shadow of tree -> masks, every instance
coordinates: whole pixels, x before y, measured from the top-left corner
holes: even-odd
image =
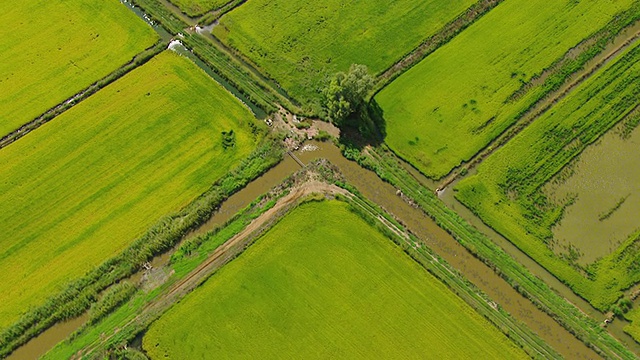
[[[383,115],[383,110],[373,98],[362,110],[349,117],[340,128],[341,133],[340,140],[342,144],[361,149],[367,146],[377,146],[383,143],[386,136],[386,122]]]

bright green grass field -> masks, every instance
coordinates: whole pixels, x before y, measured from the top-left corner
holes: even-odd
[[[382,90],[375,98],[383,110],[386,122],[387,142],[391,148],[430,177],[441,178],[462,161],[470,158],[516,120],[519,113],[530,106],[543,90],[541,86],[533,88],[516,101],[506,101],[521,87],[521,81],[527,82],[535,75],[540,73],[582,40],[608,23],[616,13],[631,6],[632,0],[506,0],[447,44],[426,58]]]
[[[291,96],[304,103],[318,98],[318,89],[322,87],[325,76],[340,71],[346,71],[352,63],[367,65],[375,74],[389,67],[452,19],[469,7],[476,0],[398,0],[394,1],[378,0],[354,0],[350,1],[334,0],[317,1],[309,0],[248,0],[246,3],[222,17],[219,25],[214,28],[213,33],[226,44],[242,52],[285,89]]]
[[[30,121],[123,65],[138,53],[154,44],[158,38],[155,32],[133,13],[116,0],[70,0],[66,1],[22,0],[20,1],[0,1],[0,99],[0,137]]]
[[[623,119],[638,105],[640,97],[640,44],[636,46],[583,83],[564,99],[489,157],[478,167],[477,174],[463,180],[458,184],[456,197],[487,223],[499,232],[598,309],[605,311],[622,295],[622,291],[640,281],[640,231],[633,234],[610,254],[580,271],[556,254],[548,244],[553,238],[552,228],[561,218],[564,205],[548,198],[541,189],[587,146]]]
[[[193,17],[201,15],[211,10],[217,9],[229,2],[231,0],[170,0],[170,2],[176,5],[183,12],[189,16]]]
[[[210,358],[400,358],[510,359],[524,358],[525,354],[452,292],[412,260],[388,239],[354,213],[350,212],[347,204],[336,201],[305,203],[290,213],[239,258],[226,266],[152,325],[143,340],[143,346],[152,359],[177,358],[191,359]]]
[[[190,61],[171,52],[165,52],[10,146],[0,150],[0,241],[0,329],[14,322],[22,312],[41,303],[56,290],[121,251],[163,215],[176,211],[203,192],[216,180],[237,164],[251,152],[256,143],[248,126],[254,117],[245,107]],[[236,146],[223,151],[221,130],[236,132]]]

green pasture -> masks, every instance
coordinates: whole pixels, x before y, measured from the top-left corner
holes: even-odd
[[[375,98],[382,109],[386,121],[387,143],[396,152],[431,178],[441,178],[462,162],[469,159],[503,131],[548,90],[541,84],[534,86],[520,96],[514,96],[521,86],[550,66],[572,48],[611,21],[616,14],[631,7],[633,0],[560,0],[556,1],[536,0],[506,0],[460,34],[449,43],[437,50],[383,89]]]
[[[190,61],[171,52],[165,52],[10,146],[0,150],[0,229],[0,271],[3,275],[0,291],[0,328],[8,326],[27,310],[42,303],[46,298],[69,282],[123,250],[163,215],[179,209],[203,192],[250,153],[258,141],[251,133],[249,124],[254,118],[246,108]]]
[[[168,0],[175,5],[183,12],[189,16],[194,17],[202,15],[208,11],[214,10],[219,8],[229,2],[231,0]]]
[[[543,186],[551,181],[564,181],[561,171],[575,157],[617,123],[633,121],[637,124],[632,111],[638,104],[640,89],[640,46],[637,45],[579,86],[568,96],[479,165],[477,174],[461,181],[457,187],[456,197],[482,219],[597,308],[604,311],[620,297],[623,290],[640,281],[640,233],[631,234],[617,249],[585,267],[577,263],[570,252],[557,248],[552,229],[562,219],[564,210],[575,200],[569,196],[563,199],[550,199],[543,190]]]
[[[220,24],[214,28],[213,34],[227,45],[238,50],[252,61],[266,74],[275,80],[292,96],[305,105],[318,100],[319,92],[327,75],[346,70],[354,63],[367,65],[372,72],[378,73],[389,67],[420,44],[423,40],[437,32],[441,27],[473,4],[476,0],[453,0],[444,2],[436,0],[399,0],[391,2],[382,0],[325,1],[259,0],[249,0],[220,19]]]
[[[92,1],[87,0],[54,1],[32,0],[4,1],[0,3],[0,76],[0,137],[5,135],[37,117],[128,62],[138,53],[151,46],[159,39],[156,33],[140,19],[117,0]]]
[[[226,266],[170,310],[150,327],[143,340],[143,347],[152,359],[171,358],[239,357],[280,358],[416,358],[431,357],[460,358],[524,358],[524,353],[446,287],[406,255],[387,238],[349,209],[347,204],[335,201],[305,203],[290,213],[239,258]]]
[[[637,341],[640,342],[640,308],[635,308],[629,312],[625,317],[630,320],[631,324],[627,325],[624,330]]]

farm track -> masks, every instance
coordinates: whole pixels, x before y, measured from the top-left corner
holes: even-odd
[[[136,317],[114,331],[111,335],[101,338],[99,344],[92,344],[84,351],[78,353],[76,358],[81,358],[91,354],[102,345],[106,343],[123,329],[137,322],[153,319],[161,314],[171,306],[197,287],[222,266],[237,256],[270,225],[272,221],[277,220],[279,212],[285,212],[300,199],[313,193],[338,194],[349,196],[347,191],[332,185],[315,181],[311,181],[293,190],[287,195],[278,200],[274,206],[256,218],[244,229],[215,250],[207,259],[184,278],[172,285],[165,293],[149,304],[144,307]]]
[[[586,81],[605,65],[621,54],[640,39],[640,31],[627,35],[620,45],[604,54],[600,55],[597,61],[583,70],[581,74],[576,78],[563,85],[560,89],[549,94],[541,99],[516,121],[469,160],[456,168],[441,182],[435,191],[440,191],[461,178],[467,173],[478,165],[485,159],[510,140],[572,92],[577,87]]]
[[[121,78],[133,70],[147,62],[161,52],[166,48],[166,44],[162,41],[152,47],[137,55],[128,63],[117,69],[102,79],[97,81],[85,89],[74,95],[41,115],[35,119],[23,125],[19,128],[0,139],[0,149],[6,147],[55,118],[110,84]]]
[[[435,34],[431,36],[415,49],[401,59],[378,76],[378,81],[372,93],[372,97],[392,81],[413,66],[451,40],[462,31],[478,20],[484,15],[505,0],[483,0],[473,5],[463,13],[447,24],[439,31]]]

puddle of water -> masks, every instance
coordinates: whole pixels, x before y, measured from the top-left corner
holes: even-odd
[[[636,215],[640,213],[640,175],[640,156],[637,151],[640,144],[640,131],[636,128],[626,141],[615,131],[609,131],[598,142],[587,147],[572,165],[573,173],[569,178],[559,184],[550,184],[544,189],[549,197],[559,201],[577,193],[576,201],[567,208],[564,217],[553,230],[554,236],[561,246],[573,245],[579,249],[581,255],[578,262],[584,266],[614,251],[635,230],[640,226]]]
[[[5,360],[18,360],[37,359],[48,351],[61,341],[65,339],[86,322],[89,318],[88,313],[85,313],[79,317],[75,318],[63,323],[56,324],[24,345],[17,349],[10,355]]]

